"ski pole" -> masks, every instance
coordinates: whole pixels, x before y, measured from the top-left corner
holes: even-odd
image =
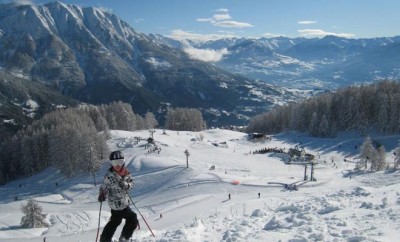
[[[99,241],[98,240],[98,238],[100,226],[101,213],[102,207],[102,202],[100,202],[100,204],[99,217],[98,224],[97,233],[95,242]]]
[[[138,208],[135,204],[132,199],[129,195],[128,193],[128,196],[130,200],[134,206],[141,216],[146,225],[150,231],[153,237],[155,237],[154,233],[153,232],[147,222],[142,214]]]

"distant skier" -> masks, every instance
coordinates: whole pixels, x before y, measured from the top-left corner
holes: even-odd
[[[103,202],[108,196],[108,203],[111,209],[111,218],[104,228],[100,238],[100,242],[111,242],[114,234],[117,228],[121,223],[123,218],[125,220],[125,224],[120,235],[119,242],[129,241],[134,231],[139,225],[136,213],[133,212],[129,206],[129,200],[130,200],[128,192],[133,186],[133,179],[129,171],[125,166],[125,161],[123,153],[120,151],[115,151],[110,154],[110,162],[111,166],[105,176],[104,181],[100,188],[99,192],[98,201]]]

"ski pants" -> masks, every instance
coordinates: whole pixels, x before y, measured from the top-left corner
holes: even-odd
[[[137,228],[138,224],[137,214],[131,210],[129,206],[122,210],[111,210],[111,217],[109,221],[104,228],[102,233],[101,238],[106,241],[111,241],[112,238],[117,228],[121,223],[123,218],[124,220],[125,218],[125,224],[122,230],[121,235],[123,237],[127,239],[131,238],[132,235],[135,229]]]

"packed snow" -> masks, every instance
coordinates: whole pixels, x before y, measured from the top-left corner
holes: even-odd
[[[138,213],[140,228],[134,232],[132,241],[185,241],[189,242],[218,241],[380,241],[397,241],[400,224],[400,173],[396,171],[386,171],[371,173],[355,173],[353,169],[364,138],[352,133],[342,134],[333,139],[312,138],[298,133],[283,133],[260,142],[249,141],[246,133],[217,129],[196,132],[158,130],[154,133],[155,145],[148,145],[146,140],[150,135],[150,131],[111,131],[111,138],[108,143],[111,150],[124,150],[127,166],[135,177],[135,186],[130,194],[135,204],[130,206]],[[94,180],[92,174],[84,174],[67,179],[52,167],[31,177],[14,181],[0,187],[0,241],[5,242],[25,241],[30,242],[82,242],[95,241],[98,223],[100,223],[100,233],[110,217],[110,210],[106,202],[100,204],[97,200],[99,184],[110,164],[106,161]],[[316,156],[314,176],[317,181],[310,181],[310,164],[307,169],[308,180],[304,181],[305,164],[287,164],[289,156],[275,151],[262,154],[252,154],[258,150],[266,148],[285,151],[297,145]],[[21,208],[30,197],[43,208],[49,228],[20,229],[20,222],[23,215]],[[380,136],[375,138],[386,147],[388,164],[393,165],[393,151],[397,147],[400,136]],[[285,184],[297,184],[297,190],[285,188]],[[122,228],[122,224],[113,237],[118,238]],[[155,236],[154,238],[143,219],[145,219]],[[135,137],[144,138],[138,144]],[[184,155],[185,150],[189,151],[189,156]]]

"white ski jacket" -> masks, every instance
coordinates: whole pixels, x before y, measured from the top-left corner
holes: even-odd
[[[122,172],[117,172],[111,167],[107,172],[105,176],[104,181],[100,188],[100,193],[103,192],[106,196],[108,200],[109,207],[113,210],[122,210],[129,206],[129,202],[130,200],[128,192],[134,185],[132,176],[128,170],[124,167]]]

